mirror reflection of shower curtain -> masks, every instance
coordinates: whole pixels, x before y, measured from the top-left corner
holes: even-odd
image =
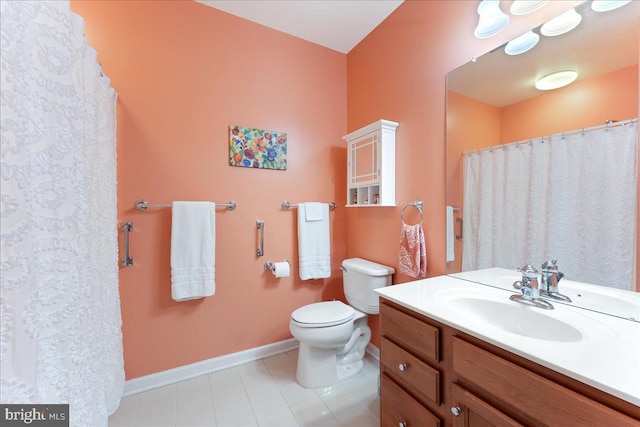
[[[96,54],[83,37],[84,20],[70,12],[68,1],[1,1],[0,6],[2,37],[0,116],[2,120],[0,231],[1,238],[0,319],[0,402],[25,405],[66,403],[70,405],[70,426],[107,426],[107,418],[119,405],[124,385],[121,321],[118,287],[118,263],[116,193],[115,110],[116,94],[96,60]]]
[[[634,282],[637,181],[637,125],[633,124],[567,135],[553,135],[550,142],[537,139],[528,144],[516,145],[466,155],[465,163],[464,192],[465,234],[462,271],[495,267],[510,268],[532,263],[538,270],[545,260],[557,258],[560,269],[568,279],[629,290]]]

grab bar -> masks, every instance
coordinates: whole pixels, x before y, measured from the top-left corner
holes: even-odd
[[[455,239],[458,240],[462,240],[463,238],[463,218],[459,217],[458,216],[455,220],[455,221],[460,224],[460,232],[459,234],[455,234]],[[452,208],[454,212],[459,212],[463,209],[462,208],[455,206],[451,205],[451,209]]]
[[[123,232],[124,236],[124,255],[121,260],[122,267],[126,267],[133,266],[135,260],[129,254],[129,232],[133,231],[134,227],[132,222],[121,222],[121,228]]]
[[[257,221],[256,222],[256,227],[259,231],[259,246],[256,250],[256,254],[258,257],[264,255],[264,221],[260,220],[259,220]]]

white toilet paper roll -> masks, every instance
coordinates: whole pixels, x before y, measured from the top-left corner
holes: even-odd
[[[290,276],[290,266],[288,262],[284,261],[282,262],[277,262],[273,263],[274,267],[273,273],[276,278],[282,277],[286,277]]]

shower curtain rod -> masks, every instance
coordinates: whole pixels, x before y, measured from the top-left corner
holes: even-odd
[[[502,149],[513,146],[524,145],[530,144],[537,141],[550,141],[551,137],[556,136],[565,136],[590,132],[598,130],[612,128],[632,124],[638,122],[638,118],[629,119],[620,121],[607,120],[605,124],[591,127],[553,134],[546,136],[531,138],[514,142],[476,149],[462,152],[462,154],[467,156],[485,151],[490,151]]]

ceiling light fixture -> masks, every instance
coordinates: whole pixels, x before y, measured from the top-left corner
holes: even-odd
[[[536,81],[535,88],[539,90],[551,90],[560,88],[566,86],[570,84],[576,80],[578,76],[578,72],[571,70],[565,70],[563,71],[555,72],[544,76]]]
[[[542,25],[540,30],[542,35],[549,36],[556,36],[567,33],[575,28],[580,24],[582,17],[575,9],[571,9],[566,12],[554,18]]]
[[[518,55],[526,52],[533,48],[538,42],[540,38],[540,36],[532,31],[528,31],[520,36],[508,42],[505,48],[505,53],[509,55]]]
[[[479,22],[474,32],[476,38],[482,39],[490,37],[496,34],[505,28],[509,22],[509,16],[500,10],[499,4],[500,0],[482,0],[477,9],[478,14],[480,15]]]
[[[602,0],[594,0],[591,4],[592,9],[597,12],[605,12],[613,10],[621,7],[631,2],[631,0],[608,1]]]
[[[535,11],[541,8],[547,4],[549,0],[515,0],[512,4],[510,8],[511,14],[516,15],[524,15]]]

